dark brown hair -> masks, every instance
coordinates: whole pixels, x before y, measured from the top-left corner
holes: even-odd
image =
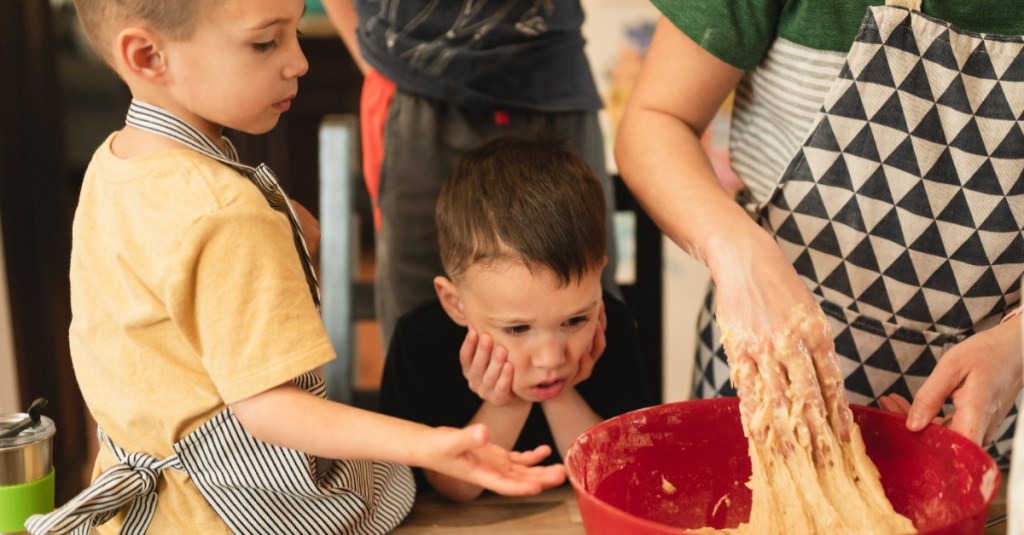
[[[538,267],[550,269],[564,286],[579,280],[591,269],[600,269],[606,254],[605,200],[602,187],[588,164],[561,139],[542,133],[533,139],[505,137],[487,143],[464,154],[441,190],[436,208],[436,214],[441,260],[449,277],[457,282],[471,265],[502,260],[520,260],[531,270]]]

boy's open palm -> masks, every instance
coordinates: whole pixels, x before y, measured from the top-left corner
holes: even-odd
[[[446,427],[433,428],[427,434],[425,448],[427,456],[422,467],[475,484],[497,493],[507,495],[531,495],[563,483],[567,474],[563,465],[534,466],[551,454],[551,448],[545,445],[526,452],[509,451],[489,442],[487,428],[480,423],[461,429]]]

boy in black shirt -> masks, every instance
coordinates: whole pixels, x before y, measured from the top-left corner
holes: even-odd
[[[442,189],[436,209],[441,259],[447,275],[434,278],[438,299],[400,318],[388,351],[381,390],[380,411],[431,425],[461,427],[473,422],[486,422],[492,442],[509,449],[526,450],[545,445],[558,453],[549,461],[558,462],[578,435],[604,419],[655,403],[644,382],[635,325],[624,304],[602,291],[600,273],[607,261],[605,253],[606,234],[603,189],[586,163],[558,140],[501,138],[466,153]],[[443,495],[454,500],[471,500],[481,493],[481,487],[426,470],[418,475]]]

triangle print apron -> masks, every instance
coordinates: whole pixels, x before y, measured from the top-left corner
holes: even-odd
[[[120,463],[102,472],[90,486],[52,513],[30,517],[25,526],[31,534],[70,533],[85,535],[123,510],[127,511],[121,533],[139,534],[146,533],[158,502],[157,483],[163,470],[185,471],[204,498],[234,534],[386,534],[398,526],[412,508],[416,489],[410,468],[400,464],[376,461],[323,460],[292,449],[266,444],[249,435],[228,407],[173,445],[175,455],[162,459],[122,449],[99,428],[100,443],[111,451]],[[258,187],[273,208],[286,214],[291,222],[300,259],[304,262],[312,298],[319,309],[319,290],[298,221],[287,198],[270,169],[265,165],[253,168],[239,163],[233,147],[225,137],[226,154],[196,129],[160,108],[133,100],[126,124],[173,139],[238,170]],[[327,397],[324,382],[316,371],[310,371],[293,380],[294,384],[319,397]]]
[[[1019,304],[1024,263],[1024,38],[962,32],[944,22],[903,6],[870,7],[858,35],[805,140],[757,216],[811,290],[831,323],[850,403],[875,404],[880,396],[894,392],[910,400],[946,351],[974,333],[993,326]],[[699,344],[694,396],[737,395],[728,380],[728,367],[712,312],[713,295],[709,293],[699,319]],[[1017,411],[1013,408],[988,451],[1005,466]]]

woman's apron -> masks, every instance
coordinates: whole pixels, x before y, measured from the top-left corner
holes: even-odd
[[[915,9],[892,6],[871,7],[805,141],[758,212],[758,222],[775,236],[777,243],[821,305],[831,324],[850,402],[873,405],[881,395],[895,393],[911,399],[945,352],[972,334],[993,326],[1020,301],[1024,264],[1024,39],[965,32],[919,12]],[[699,343],[694,396],[737,395],[728,378],[728,366],[712,311],[713,293],[709,293],[699,319]],[[1014,407],[988,451],[1005,465],[1013,433]]]
[[[158,478],[163,470],[170,469],[186,472],[201,494],[234,533],[298,534],[387,533],[397,527],[411,509],[416,493],[410,468],[402,465],[376,461],[322,460],[298,451],[263,443],[247,433],[229,407],[174,444],[175,455],[160,460],[143,453],[129,452],[114,444],[100,428],[100,440],[120,462],[104,471],[87,489],[51,514],[33,516],[25,523],[29,533],[85,533],[127,509],[121,533],[145,533],[156,507]],[[238,170],[261,190],[273,208],[288,214],[314,302],[320,309],[319,289],[296,215],[271,170],[263,163],[256,169],[238,163],[235,149],[225,137],[226,153],[191,126],[158,107],[133,100],[126,124],[175,140]],[[326,397],[325,385],[317,372],[311,371],[295,379],[292,383],[320,397]]]

